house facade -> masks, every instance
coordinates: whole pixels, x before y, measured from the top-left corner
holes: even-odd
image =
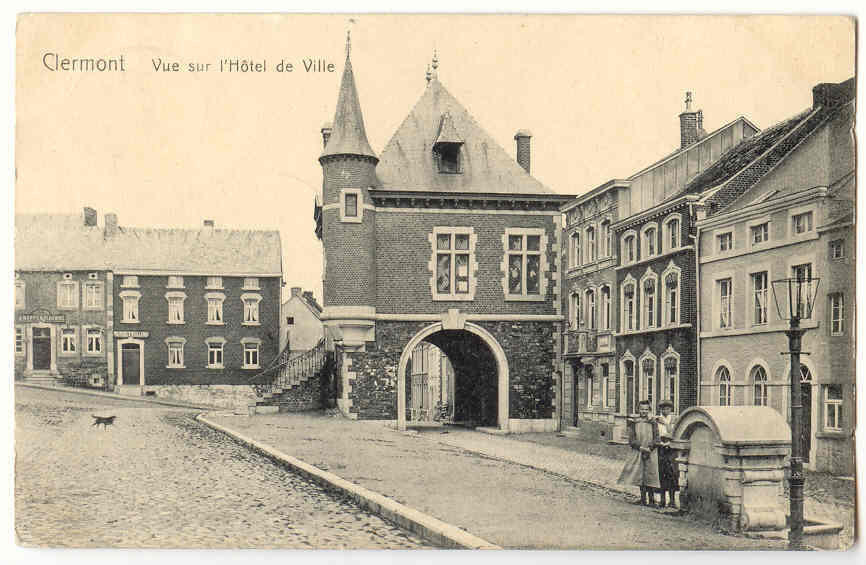
[[[50,385],[60,380],[73,384],[105,389],[112,380],[113,370],[111,343],[112,313],[112,273],[107,268],[102,255],[95,251],[102,244],[102,231],[96,226],[96,211],[85,207],[83,216],[33,215],[16,215],[15,254],[15,379]]]
[[[562,320],[559,270],[561,225],[559,208],[566,200],[530,176],[530,132],[517,131],[517,160],[510,157],[473,119],[439,80],[436,60],[422,96],[378,157],[367,140],[353,70],[347,53],[333,124],[323,129],[324,149],[320,158],[324,176],[321,215],[325,266],[323,319],[328,337],[334,344],[339,374],[338,405],[349,418],[396,419],[401,428],[406,422],[412,387],[407,385],[407,367],[417,344],[427,341],[444,352],[454,370],[456,403],[462,405],[462,420],[472,425],[496,427],[502,430],[551,430],[556,427],[554,374],[558,364]]]
[[[692,204],[697,198],[688,191],[689,184],[728,151],[756,133],[759,129],[742,116],[708,134],[703,129],[703,111],[692,109],[691,93],[687,93],[685,110],[679,115],[680,148],[623,180],[611,180],[564,206],[565,220],[564,240],[569,243],[564,278],[563,310],[569,313],[563,348],[563,388],[562,427],[565,433],[611,441],[625,441],[627,417],[637,412],[637,401],[646,398],[655,404],[666,397],[674,401],[677,412],[696,403],[695,299],[694,256],[694,212]]]
[[[315,299],[311,291],[303,291],[301,287],[292,287],[289,298],[282,303],[280,325],[280,352],[288,346],[290,355],[310,350],[317,345],[324,336],[324,329],[320,317],[322,308]]]
[[[854,428],[855,382],[853,328],[855,279],[853,214],[855,197],[853,119],[854,81],[815,86],[813,107],[765,131],[766,142],[757,139],[749,160],[732,154],[725,174],[715,175],[698,207],[703,217],[698,223],[700,247],[700,343],[701,405],[769,405],[790,419],[790,358],[779,353],[788,350],[786,311],[780,318],[773,295],[772,281],[791,277],[818,278],[814,310],[800,323],[804,330],[801,363],[804,463],[810,469],[845,474],[854,473]]]

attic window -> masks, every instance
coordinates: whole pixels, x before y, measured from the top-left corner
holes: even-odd
[[[456,174],[462,173],[462,166],[460,155],[461,144],[453,143],[442,143],[437,145],[434,151],[438,166],[439,173]]]

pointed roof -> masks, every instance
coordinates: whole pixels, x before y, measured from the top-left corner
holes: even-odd
[[[333,130],[320,158],[333,155],[361,155],[376,158],[367,138],[360,104],[350,59],[347,53],[343,75],[341,81],[335,116],[333,122]]]
[[[377,167],[378,189],[420,192],[426,191],[501,194],[553,194],[553,191],[531,176],[482,129],[469,113],[434,76],[419,100],[383,150]],[[433,144],[442,142],[463,143],[461,154],[461,174],[440,173],[434,159]]]

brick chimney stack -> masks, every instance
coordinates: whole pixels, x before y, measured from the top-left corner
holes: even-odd
[[[321,132],[323,143],[323,148],[326,147],[329,139],[333,130],[331,122],[326,122],[322,125]]]
[[[679,116],[680,122],[681,144],[681,148],[686,148],[701,139],[705,133],[703,129],[703,115],[701,110],[692,110],[692,92],[686,92],[685,109]]]
[[[97,225],[97,211],[90,207],[84,207],[83,211],[84,219],[84,226],[89,227],[93,227]]]
[[[294,297],[299,297],[301,296],[302,288],[300,287],[292,287],[291,290],[291,296]]]
[[[105,213],[105,238],[111,238],[116,234],[118,230],[118,219],[117,214],[113,213]]]
[[[514,137],[516,141],[516,159],[518,163],[528,173],[530,173],[531,163],[531,139],[532,135],[530,131],[521,129],[517,131]]]

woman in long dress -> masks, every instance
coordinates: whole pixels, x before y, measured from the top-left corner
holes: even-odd
[[[633,450],[622,471],[618,480],[619,484],[627,484],[639,486],[641,495],[640,504],[647,505],[647,495],[649,495],[649,505],[655,505],[654,490],[661,488],[659,476],[659,463],[657,447],[659,443],[659,429],[657,421],[650,414],[650,403],[643,399],[639,404],[639,418],[629,422],[629,443]]]

